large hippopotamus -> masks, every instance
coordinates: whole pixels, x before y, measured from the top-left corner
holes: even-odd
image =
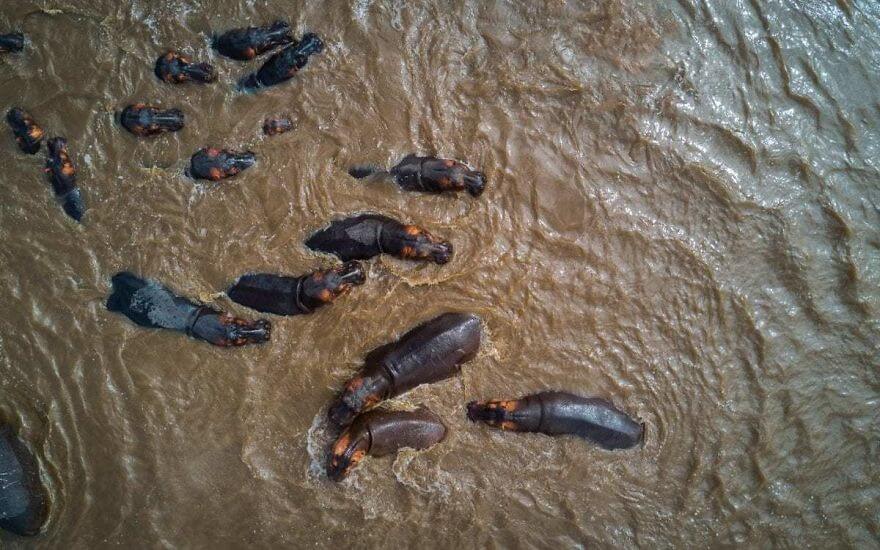
[[[38,534],[48,516],[48,496],[39,474],[39,469],[36,459],[8,425],[0,422],[0,528],[4,529],[21,536],[32,536]]]
[[[616,408],[608,401],[598,398],[588,398],[560,391],[545,391],[513,400],[493,400],[481,402],[470,402],[467,406],[467,417],[474,422],[482,422],[490,426],[504,430],[541,433],[549,435],[576,435],[591,441],[607,449],[624,449],[636,446],[643,440],[644,427]]]
[[[334,481],[342,481],[367,455],[379,457],[396,453],[399,449],[408,448],[419,450],[426,449],[442,441],[446,433],[446,427],[438,416],[424,406],[411,411],[373,410],[357,417],[352,425],[343,432],[333,445],[327,469],[328,477]]]
[[[208,147],[199,150],[192,157],[187,173],[191,177],[195,179],[204,179],[216,181],[231,177],[252,166],[256,163],[256,155],[249,151],[239,152],[226,149],[220,149]]]
[[[141,278],[129,272],[120,272],[112,277],[112,291],[106,303],[107,310],[121,313],[140,326],[151,328],[162,328],[178,331],[221,347],[238,346],[263,343],[270,339],[271,324],[268,320],[262,319],[251,321],[234,317],[228,314],[179,296],[157,282]]]
[[[233,29],[225,32],[213,39],[213,46],[220,54],[233,59],[244,61],[250,60],[263,53],[273,48],[293,42],[290,25],[283,21],[277,21],[268,25]]]
[[[6,34],[0,34],[0,54],[21,52],[23,50],[25,38],[22,33],[8,33]]]
[[[185,120],[184,114],[178,109],[161,109],[141,103],[137,103],[126,107],[120,114],[120,122],[123,127],[134,135],[142,137],[153,136],[168,132],[175,132],[184,128]]]
[[[379,347],[368,354],[361,370],[345,384],[344,389],[328,410],[328,416],[333,423],[339,426],[349,425],[357,415],[376,406],[381,401],[401,394],[423,384],[436,382],[450,377],[458,373],[462,365],[475,357],[481,342],[481,321],[477,316],[465,313],[445,313],[412,329],[395,342]]]
[[[7,112],[6,119],[13,132],[16,141],[21,151],[27,154],[37,154],[44,136],[44,132],[31,115],[22,109],[18,108],[12,108]]]
[[[447,264],[453,253],[453,246],[447,241],[436,237],[421,227],[405,224],[386,216],[368,213],[333,221],[329,226],[314,233],[304,242],[309,249],[336,255],[343,261],[359,259],[368,259],[384,253],[404,259],[425,261],[429,260],[439,264]]]
[[[278,84],[293,78],[297,72],[306,65],[310,56],[322,52],[325,45],[315,33],[307,33],[300,41],[285,48],[271,56],[258,71],[247,76],[240,81],[239,87],[244,90],[253,90]]]
[[[364,283],[366,276],[362,266],[357,262],[352,261],[330,269],[316,271],[310,274],[298,277],[282,276],[271,274],[248,274],[241,277],[228,289],[227,294],[233,301],[261,312],[266,312],[281,315],[296,315],[312,313],[316,309],[330,303],[340,296],[347,294],[353,287]]]
[[[173,50],[169,50],[157,59],[154,70],[156,77],[167,83],[176,84],[187,82],[210,83],[217,79],[216,69],[211,65],[207,63],[194,63],[187,57]]]
[[[85,204],[76,182],[76,168],[71,159],[68,151],[66,139],[61,137],[50,138],[47,144],[48,152],[45,171],[49,176],[55,196],[59,201],[65,213],[78,222],[82,221],[85,211]]]
[[[448,192],[455,192],[466,191],[473,197],[478,197],[483,193],[486,181],[485,175],[481,172],[472,170],[464,164],[450,159],[443,159],[431,156],[422,157],[410,154],[401,161],[389,171],[370,165],[360,165],[352,167],[349,171],[350,176],[360,179],[373,175],[390,175],[403,190],[437,194]]]

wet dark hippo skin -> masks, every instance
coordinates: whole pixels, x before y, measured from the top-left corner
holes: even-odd
[[[187,57],[173,50],[169,50],[158,58],[155,64],[154,72],[157,77],[164,82],[171,84],[179,84],[187,82],[208,83],[215,81],[217,77],[216,69],[209,63],[194,63]]]
[[[249,151],[239,152],[226,149],[207,147],[196,152],[191,158],[190,166],[187,171],[188,175],[195,179],[205,179],[213,181],[217,181],[231,177],[252,166],[256,163],[256,155]]]
[[[447,430],[441,419],[426,407],[421,406],[412,411],[375,410],[359,415],[354,421],[339,437],[333,445],[327,468],[328,477],[334,481],[341,481],[358,465],[365,456],[381,457],[397,453],[402,448],[421,450],[429,448],[443,440]]]
[[[140,137],[154,136],[169,132],[175,132],[184,128],[185,122],[185,117],[182,111],[178,109],[162,109],[141,103],[126,106],[120,114],[120,124],[131,133]]]
[[[39,469],[36,459],[14,432],[10,426],[0,421],[0,528],[21,536],[32,536],[38,534],[48,516],[48,498],[45,488],[40,480]]]
[[[290,35],[291,29],[289,24],[283,21],[277,21],[268,25],[231,29],[214,38],[213,43],[214,48],[222,55],[236,60],[247,61],[278,46],[292,43],[294,38]]]
[[[29,113],[20,108],[12,108],[7,113],[6,118],[7,122],[12,130],[14,137],[21,151],[27,154],[36,154],[39,150],[44,136],[44,132]]]
[[[604,399],[584,397],[562,391],[545,391],[513,400],[496,400],[468,403],[467,415],[470,420],[505,430],[525,432],[536,432],[548,435],[575,435],[593,442],[607,449],[626,449],[638,445],[643,439],[644,427]]]
[[[407,191],[421,192],[435,194],[466,191],[473,197],[478,197],[483,193],[486,183],[486,176],[481,172],[473,170],[463,163],[449,159],[444,159],[432,156],[417,156],[410,153],[388,172],[378,167],[366,165],[353,166],[348,172],[351,176],[359,179],[374,175],[388,175],[403,189]]]
[[[258,71],[243,78],[239,83],[239,87],[244,90],[255,90],[259,88],[277,85],[291,79],[308,63],[309,57],[323,51],[324,45],[320,38],[314,33],[307,33],[300,41],[285,48],[271,56]]]
[[[201,305],[178,295],[158,282],[142,278],[130,272],[119,272],[112,279],[112,291],[106,303],[107,310],[123,314],[139,326],[150,328],[161,328],[181,332],[221,347],[240,346],[267,342],[270,337],[271,323],[266,319],[248,320],[237,318],[207,306]]]
[[[48,154],[46,164],[46,171],[49,177],[54,193],[65,213],[78,222],[82,221],[85,211],[85,204],[77,184],[76,177],[77,170],[69,154],[66,139],[61,137],[53,137],[47,143]]]
[[[396,341],[379,347],[368,354],[361,370],[346,383],[342,392],[329,408],[328,415],[333,423],[340,426],[347,425],[359,414],[375,406],[381,401],[404,393],[420,385],[440,381],[455,375],[460,371],[461,365],[474,358],[480,346],[482,329],[480,318],[472,314],[451,312],[442,314],[410,330]]]

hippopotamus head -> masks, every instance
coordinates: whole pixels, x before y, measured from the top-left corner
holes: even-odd
[[[215,345],[226,347],[236,347],[251,344],[258,344],[266,342],[270,339],[271,331],[271,323],[265,319],[248,320],[235,317],[228,313],[220,314],[209,313],[198,318],[191,330],[193,335],[203,339]]]
[[[342,393],[330,407],[328,411],[328,416],[331,421],[338,426],[347,426],[361,413],[374,407],[385,398],[390,386],[389,380],[381,374],[356,375],[346,385]]]
[[[340,266],[324,271],[317,271],[303,280],[301,292],[301,300],[307,307],[314,308],[332,302],[337,298],[348,293],[353,287],[363,284],[367,278],[361,264],[355,261],[350,261]]]
[[[403,229],[398,245],[401,257],[409,259],[428,259],[438,264],[444,264],[448,262],[453,254],[453,248],[451,243],[435,236],[426,230],[414,225],[405,225]]]
[[[359,426],[354,426],[345,431],[337,440],[333,446],[327,468],[327,476],[334,481],[340,481],[345,478],[352,469],[356,467],[369,451],[371,446],[371,437],[369,429],[363,429]]]
[[[531,416],[520,400],[490,400],[481,402],[474,401],[467,403],[467,418],[473,422],[481,422],[496,428],[513,431],[525,431],[535,428],[530,425]]]

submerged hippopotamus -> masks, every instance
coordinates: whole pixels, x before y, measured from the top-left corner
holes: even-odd
[[[322,52],[325,45],[315,33],[307,33],[300,41],[285,48],[271,56],[258,71],[247,76],[240,81],[239,85],[242,90],[254,90],[258,88],[272,86],[289,80],[301,69],[306,65],[310,56]]]
[[[191,162],[187,173],[191,178],[217,181],[234,176],[240,172],[254,165],[256,161],[256,155],[251,151],[239,152],[209,147],[197,151],[191,158]]]
[[[6,119],[13,132],[16,141],[20,149],[27,154],[33,154],[37,153],[44,137],[44,133],[42,129],[27,112],[19,108],[12,108],[7,112]]]
[[[333,254],[343,261],[358,259],[368,259],[384,253],[400,258],[411,260],[432,261],[438,264],[445,264],[450,260],[453,253],[453,246],[447,241],[436,237],[423,228],[413,225],[407,225],[386,216],[375,214],[362,214],[356,216],[334,221],[326,228],[313,233],[305,242],[306,246],[313,250]]]
[[[467,417],[474,422],[481,422],[503,430],[526,432],[535,432],[551,435],[569,434],[579,436],[608,449],[624,449],[636,446],[643,440],[644,426],[636,422],[609,402],[598,398],[587,398],[565,392],[547,391],[512,400],[493,400],[481,402],[470,402],[467,406]]]
[[[281,315],[296,315],[312,313],[316,309],[333,301],[340,296],[347,294],[353,287],[364,283],[366,276],[362,267],[358,262],[353,261],[340,266],[325,270],[319,270],[307,275],[298,277],[282,276],[271,274],[250,274],[242,276],[226,293],[233,301],[261,312],[266,312]]]
[[[50,138],[47,144],[48,154],[45,171],[49,175],[54,193],[61,204],[64,211],[77,222],[81,221],[85,211],[85,205],[79,189],[76,183],[76,169],[68,152],[66,139],[61,137]]]
[[[179,331],[198,339],[204,340],[214,345],[224,347],[264,343],[270,339],[271,323],[263,318],[252,321],[237,318],[207,306],[198,304],[177,295],[167,288],[157,282],[141,278],[129,272],[120,272],[112,277],[112,291],[106,303],[106,308],[110,311],[121,313],[140,326],[151,328],[161,328]]]
[[[36,459],[14,432],[10,426],[0,422],[0,528],[21,536],[32,536],[38,534],[48,516],[48,496],[39,474],[39,469]]]
[[[213,47],[222,55],[233,59],[245,61],[250,60],[263,53],[273,48],[293,42],[290,25],[283,21],[277,21],[268,25],[232,29],[214,38]]]
[[[178,109],[170,109],[164,110],[141,103],[126,106],[120,115],[120,122],[123,127],[134,135],[144,137],[157,135],[168,132],[175,132],[180,130],[184,127],[185,119],[183,112]]]
[[[443,440],[446,433],[446,427],[438,416],[425,407],[420,407],[412,411],[375,410],[358,416],[354,423],[343,432],[333,445],[327,469],[328,477],[334,481],[342,481],[358,464],[367,455],[379,457],[396,453],[401,448],[411,448],[417,450],[427,449]]]
[[[165,82],[173,84],[178,84],[191,81],[201,83],[209,83],[214,81],[218,77],[213,66],[207,63],[192,63],[189,58],[173,50],[170,50],[159,57],[156,62],[154,71],[157,78]]]
[[[348,425],[359,414],[374,407],[381,401],[401,394],[423,384],[436,382],[451,377],[460,371],[462,365],[475,357],[481,342],[481,321],[476,315],[462,313],[445,313],[412,329],[395,342],[381,346],[368,354],[361,370],[347,382],[342,392],[328,410],[329,419],[338,426]]]
[[[0,54],[7,53],[15,53],[23,51],[25,38],[22,33],[9,33],[7,34],[0,34]]]
[[[263,131],[265,135],[272,136],[285,133],[293,129],[293,121],[287,117],[274,117],[265,119],[263,126]]]
[[[437,158],[432,156],[422,157],[410,154],[401,161],[388,172],[377,166],[361,165],[352,167],[349,171],[350,176],[360,179],[373,175],[390,175],[401,188],[407,191],[413,191],[437,194],[448,192],[454,192],[467,191],[472,197],[478,197],[483,193],[486,181],[485,175],[481,172],[472,170],[464,164],[454,160]]]

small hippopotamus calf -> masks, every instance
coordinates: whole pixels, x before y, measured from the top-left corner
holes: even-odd
[[[12,108],[7,113],[6,119],[13,132],[16,141],[19,147],[24,153],[31,154],[38,152],[45,134],[42,129],[28,113],[19,108]]]
[[[183,112],[178,109],[170,109],[164,110],[141,103],[127,106],[120,114],[120,121],[123,127],[134,135],[144,137],[157,135],[168,132],[175,132],[180,130],[184,127],[185,119]]]
[[[301,69],[306,65],[310,56],[322,52],[325,45],[315,33],[308,33],[297,43],[289,46],[271,56],[258,71],[247,76],[240,81],[239,88],[246,90],[254,90],[258,88],[272,86],[289,80]]]
[[[346,294],[354,287],[365,283],[366,276],[361,265],[353,261],[331,269],[316,271],[308,275],[297,277],[282,276],[271,274],[250,274],[242,276],[226,293],[233,301],[261,312],[266,312],[281,315],[296,315],[312,313],[315,309],[332,302],[337,298]]]
[[[24,47],[24,35],[21,33],[9,33],[7,34],[0,34],[0,54],[7,53],[14,53],[21,52]]]
[[[234,176],[240,172],[254,165],[256,161],[255,153],[249,151],[243,152],[237,152],[224,149],[208,148],[200,149],[192,156],[190,166],[187,172],[190,177],[197,179],[204,179],[216,181]]]
[[[277,21],[269,25],[232,29],[214,38],[213,46],[220,54],[233,59],[244,61],[250,60],[263,53],[277,46],[293,43],[289,24],[283,21]]]
[[[378,167],[361,165],[352,167],[349,171],[350,176],[360,179],[376,174],[390,175],[401,188],[407,191],[413,191],[437,194],[448,192],[454,192],[467,191],[472,197],[478,197],[483,193],[486,181],[485,175],[481,172],[472,170],[464,164],[451,159],[441,159],[433,156],[421,157],[412,154],[407,156],[388,172]]]
[[[347,382],[343,390],[328,410],[329,419],[336,425],[343,426],[352,422],[357,415],[376,406],[381,401],[401,394],[420,385],[444,380],[458,373],[462,365],[475,357],[481,343],[481,322],[478,316],[464,313],[445,313],[412,329],[394,342],[376,348],[366,356],[362,369]]]
[[[306,246],[311,249],[336,255],[343,261],[358,259],[368,259],[384,253],[403,259],[423,261],[432,261],[438,264],[445,264],[450,260],[453,253],[452,244],[431,234],[426,230],[414,225],[407,225],[388,217],[376,214],[364,214],[334,221],[326,228],[313,233],[305,242]]]
[[[482,402],[470,402],[467,406],[467,417],[474,422],[483,422],[493,427],[505,430],[524,432],[535,432],[551,435],[569,434],[579,436],[595,443],[606,449],[624,449],[636,446],[643,440],[644,426],[636,422],[609,402],[598,398],[587,398],[564,392],[547,391],[512,400],[493,400]]]
[[[61,204],[64,211],[77,222],[81,221],[85,211],[85,204],[76,183],[76,169],[68,152],[66,139],[61,137],[53,137],[47,143],[48,154],[45,171],[49,175],[54,193]]]
[[[265,119],[263,126],[263,131],[265,135],[272,136],[285,133],[293,129],[293,121],[287,117],[274,117]]]
[[[106,308],[110,311],[121,313],[140,326],[151,328],[162,328],[178,331],[221,347],[240,346],[263,343],[270,339],[271,323],[263,318],[252,321],[237,318],[207,306],[194,303],[188,299],[177,295],[167,288],[157,282],[141,278],[129,272],[120,272],[112,277],[112,291],[106,303]]]
[[[36,459],[8,425],[0,423],[0,528],[21,536],[32,536],[38,534],[48,516],[48,496],[39,474],[39,469]]]
[[[207,63],[194,63],[188,58],[175,51],[170,50],[158,58],[155,65],[155,75],[162,81],[173,84],[178,84],[191,81],[201,83],[209,83],[214,81],[218,77],[213,66]]]
[[[350,427],[343,432],[333,445],[327,469],[328,477],[334,481],[341,481],[368,455],[378,457],[394,454],[401,448],[410,448],[416,450],[427,449],[442,441],[446,433],[446,427],[438,416],[424,406],[412,411],[375,410],[359,416]]]

